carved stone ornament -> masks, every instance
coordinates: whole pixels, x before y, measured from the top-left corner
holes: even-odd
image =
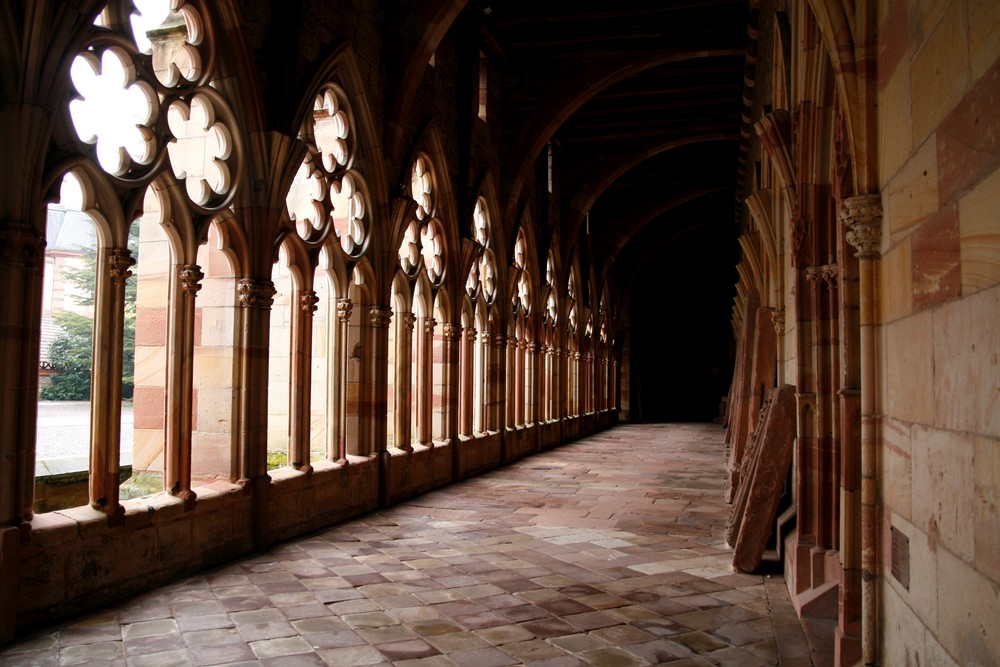
[[[452,341],[458,341],[462,332],[461,326],[451,322],[445,322],[442,326],[442,336],[445,340]]]
[[[829,289],[833,289],[839,287],[839,272],[837,263],[833,263],[814,267],[808,267],[806,270],[806,280],[818,287],[824,287]]]
[[[197,264],[189,264],[182,267],[180,273],[180,283],[184,292],[195,296],[202,286],[201,281],[205,276]]]
[[[317,311],[319,299],[315,291],[309,290],[303,290],[299,296],[299,303],[302,311],[308,313],[313,313]]]
[[[417,318],[414,314],[405,312],[400,315],[400,323],[402,326],[404,331],[411,332],[414,330],[415,323]]]
[[[0,226],[0,258],[11,264],[21,264],[27,267],[39,268],[43,265],[44,259],[45,237],[32,227],[23,224],[2,222]]]
[[[774,309],[771,313],[771,318],[777,335],[785,335],[785,309]]]
[[[370,324],[374,327],[387,329],[390,325],[393,312],[391,308],[381,307],[371,307],[369,312]]]
[[[506,343],[506,336],[503,334],[496,334],[494,338],[494,344],[496,348],[501,349],[505,347]]]
[[[429,336],[432,336],[437,323],[434,318],[425,318],[423,324],[424,329],[424,333]]]
[[[349,321],[353,310],[353,304],[351,300],[347,298],[339,298],[337,301],[337,316],[342,321]]]
[[[864,259],[874,259],[880,256],[882,213],[881,196],[877,194],[865,194],[845,198],[842,202],[842,207],[840,213],[841,220],[847,227],[845,238],[858,251],[856,257]]]
[[[478,333],[478,331],[474,328],[471,328],[464,330],[464,334],[466,342],[475,343]]]
[[[238,290],[240,306],[246,308],[256,308],[264,310],[269,310],[273,303],[273,298],[276,292],[273,282],[269,281],[262,281],[250,278],[244,278],[239,281]]]
[[[130,267],[136,264],[136,260],[131,256],[131,252],[126,249],[111,249],[107,257],[107,262],[109,275],[114,282],[119,283],[124,283],[132,274]]]

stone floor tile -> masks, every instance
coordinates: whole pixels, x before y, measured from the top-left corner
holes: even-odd
[[[217,665],[235,662],[255,660],[255,655],[248,645],[244,643],[210,646],[197,646],[188,648],[194,665],[200,666]]]
[[[563,656],[567,654],[567,652],[556,646],[540,639],[532,639],[526,641],[510,643],[503,646],[503,650],[519,660],[526,663],[538,660],[546,659]]]
[[[585,652],[580,655],[587,663],[596,667],[638,667],[647,663],[640,658],[619,647],[606,647]]]
[[[333,667],[342,667],[348,665],[361,666],[380,665],[386,662],[386,657],[374,647],[369,645],[349,647],[319,651],[317,653],[327,664]]]
[[[381,653],[388,659],[393,662],[420,658],[424,658],[440,654],[439,650],[422,639],[417,638],[407,640],[375,645],[377,649]]]
[[[260,659],[281,656],[293,655],[313,652],[312,648],[301,636],[291,636],[250,642],[249,645],[255,655]]]
[[[550,638],[548,642],[561,648],[567,652],[577,654],[590,650],[607,647],[609,643],[596,636],[588,634],[583,633],[579,634]]]
[[[188,667],[194,663],[194,659],[188,649],[176,649],[169,651],[143,655],[127,658],[127,664],[131,667]]]

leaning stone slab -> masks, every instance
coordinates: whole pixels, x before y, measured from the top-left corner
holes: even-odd
[[[796,428],[795,387],[783,385],[771,390],[768,407],[758,430],[754,451],[748,451],[741,472],[741,482],[734,512],[739,508],[741,515],[733,517],[732,525],[739,525],[731,544],[734,548],[733,565],[738,571],[753,572],[758,568],[773,527],[782,489],[787,478],[792,458]]]

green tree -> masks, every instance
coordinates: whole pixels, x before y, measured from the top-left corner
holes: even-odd
[[[61,330],[51,344],[49,350],[49,360],[59,373],[52,378],[51,385],[40,392],[43,400],[89,400],[93,351],[93,322],[90,318],[71,312],[56,313],[53,318]],[[137,281],[133,276],[126,281],[123,336],[122,398],[130,399],[134,395],[135,332]],[[79,305],[94,306],[94,289],[96,282],[96,264],[97,252],[95,248],[85,249],[83,266],[77,267],[67,267],[63,269],[64,279],[77,288],[81,296],[73,298]],[[138,257],[138,224],[132,224],[128,246],[133,258]]]

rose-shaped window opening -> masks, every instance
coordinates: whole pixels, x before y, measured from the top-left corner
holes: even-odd
[[[474,238],[484,248],[488,246],[489,242],[488,231],[489,233],[489,222],[484,200],[480,197],[476,203],[473,215]]]
[[[429,279],[433,284],[438,284],[443,276],[444,272],[444,251],[443,238],[439,225],[436,220],[431,220],[421,229],[420,246],[425,268]]]
[[[86,143],[96,144],[97,160],[104,170],[116,176],[121,176],[128,172],[133,163],[141,165],[149,164],[156,154],[157,142],[151,127],[158,115],[158,99],[151,85],[143,81],[137,81],[135,68],[129,55],[117,47],[107,48],[99,57],[93,52],[83,52],[74,59],[70,72],[70,77],[79,96],[69,103],[70,116],[79,138]]]
[[[314,168],[311,160],[308,156],[299,166],[286,197],[286,204],[291,220],[295,223],[297,232],[302,239],[309,240],[323,227],[324,215],[322,204],[326,187],[319,171]]]
[[[411,181],[410,186],[412,199],[418,204],[416,215],[417,219],[421,221],[433,215],[434,211],[433,190],[433,184],[428,161],[423,155],[415,160],[411,175]]]
[[[334,229],[340,240],[342,249],[349,254],[355,254],[362,249],[366,236],[366,227],[365,218],[367,211],[366,196],[359,186],[361,181],[349,172],[338,181],[332,182],[330,186],[330,199]]]
[[[187,4],[173,9],[171,0],[133,0],[137,11],[130,16],[133,36],[138,52],[153,56],[153,68],[157,78],[164,86],[173,88],[186,83],[197,81],[203,73],[202,58],[197,47],[203,42],[204,29],[200,14]]]
[[[483,254],[479,261],[479,268],[480,278],[483,294],[488,303],[493,303],[496,296],[496,275],[492,251],[488,251]]]
[[[313,123],[313,137],[317,148],[321,156],[324,169],[331,174],[336,174],[348,166],[352,158],[351,133],[351,124],[347,111],[336,90],[328,87],[316,97],[314,104]]]
[[[216,120],[214,105],[207,95],[196,93],[189,105],[182,100],[177,100],[170,104],[167,113],[168,127],[177,140],[167,145],[175,177],[186,180],[186,187],[189,198],[198,205],[205,206],[210,202],[212,195],[225,195],[231,187],[231,174],[226,161],[231,156],[233,142],[231,133],[223,123]]]
[[[420,231],[418,221],[412,220],[406,230],[401,244],[398,253],[401,266],[408,275],[414,275],[419,265],[421,254],[419,244]]]

